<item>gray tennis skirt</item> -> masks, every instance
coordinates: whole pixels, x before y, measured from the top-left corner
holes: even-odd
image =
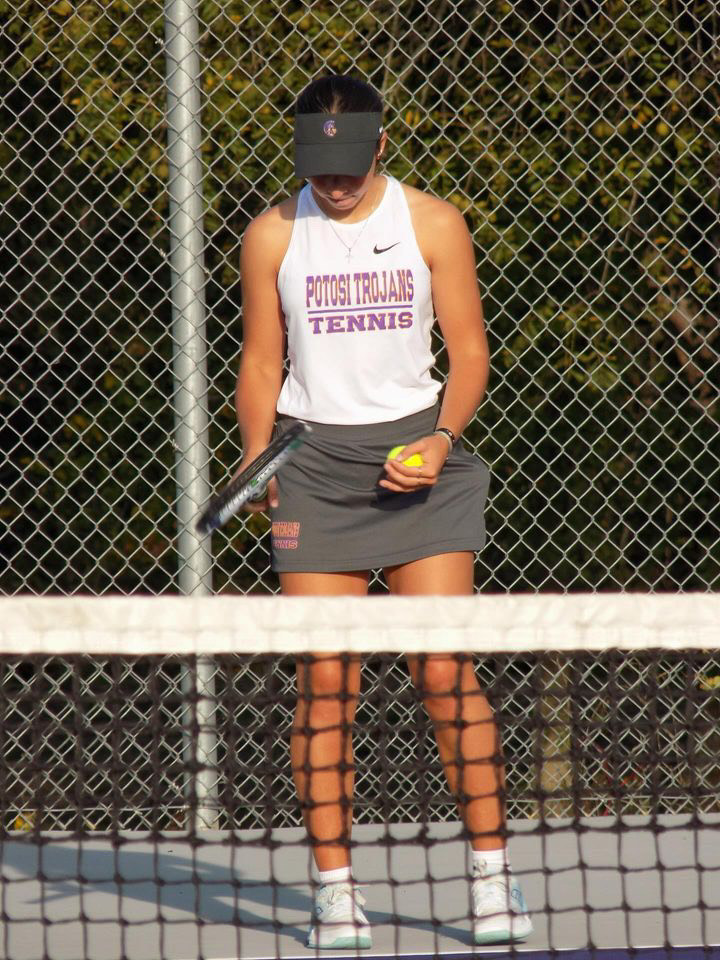
[[[387,454],[393,446],[410,443],[431,433],[437,423],[438,405],[396,421],[357,425],[310,423],[313,432],[277,476],[279,506],[271,510],[272,530],[272,569],[277,572],[331,572],[369,570],[399,564],[442,553],[481,550],[485,542],[484,510],[489,484],[489,471],[485,463],[458,443],[447,460],[436,485],[410,493],[396,493],[379,486]],[[296,420],[281,415],[275,427],[278,436]]]

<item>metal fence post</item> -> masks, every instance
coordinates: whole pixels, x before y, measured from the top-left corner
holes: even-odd
[[[193,529],[198,510],[209,495],[209,447],[207,397],[203,213],[198,38],[198,20],[195,0],[167,0],[165,12],[167,99],[167,133],[171,296],[174,354],[173,358],[179,578],[180,593],[191,595],[212,593],[210,539],[198,536]],[[185,757],[196,770],[188,787],[189,795],[194,797],[194,828],[214,828],[217,815],[217,738],[215,728],[214,661],[209,658],[197,658],[197,674],[184,677],[182,692],[192,700],[185,714],[189,729],[186,734]],[[196,726],[197,736],[193,737],[192,726]]]

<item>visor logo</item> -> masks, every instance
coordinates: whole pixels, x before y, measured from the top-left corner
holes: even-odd
[[[336,125],[334,120],[329,120],[324,123],[323,127],[323,131],[325,135],[329,137],[333,137],[336,135],[337,131]]]

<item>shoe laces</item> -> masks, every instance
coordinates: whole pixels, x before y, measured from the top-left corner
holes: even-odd
[[[354,914],[355,908],[364,906],[366,902],[365,898],[359,891],[357,886],[347,882],[325,884],[319,888],[315,900],[317,908],[321,908],[331,918],[339,913],[352,909]]]
[[[506,913],[511,909],[510,886],[510,879],[505,873],[491,875],[487,877],[475,876],[472,887],[474,908],[477,913]]]

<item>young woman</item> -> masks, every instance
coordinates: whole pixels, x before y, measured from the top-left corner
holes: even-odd
[[[303,91],[296,104],[295,171],[308,184],[296,195],[254,219],[243,236],[242,261],[244,339],[236,402],[246,465],[281,431],[298,419],[313,424],[311,437],[269,486],[267,500],[247,508],[272,512],[272,561],[284,595],[365,595],[370,571],[381,567],[392,594],[472,594],[474,552],[485,544],[483,512],[489,481],[487,467],[456,442],[481,402],[488,375],[488,352],[471,238],[461,214],[450,204],[379,173],[378,165],[387,147],[380,96],[366,83],[341,75],[318,79]],[[349,845],[353,783],[351,729],[360,685],[360,662],[318,654],[298,666],[298,706],[290,745],[293,773],[320,879],[307,946],[319,948],[370,947],[370,929],[352,880]],[[503,779],[496,728],[488,702],[479,689],[470,658],[438,655],[406,659],[434,727],[441,760],[472,842],[474,939],[483,944],[525,939],[532,927],[517,882],[509,872],[504,835]],[[439,404],[440,383],[432,377],[431,329],[436,316],[447,348],[450,374]],[[286,339],[290,372],[282,381]],[[401,443],[405,450],[390,460],[387,451]],[[421,465],[405,465],[417,453]]]

